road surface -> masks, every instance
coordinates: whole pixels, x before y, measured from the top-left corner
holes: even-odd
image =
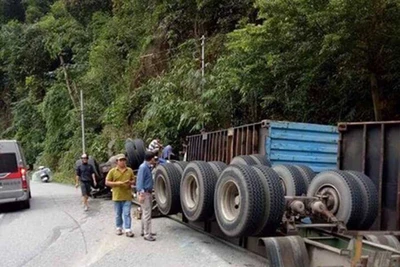
[[[113,207],[111,201],[96,199],[91,200],[89,212],[84,212],[80,202],[80,192],[73,187],[54,183],[44,184],[36,182],[31,182],[32,189],[31,210],[21,210],[0,206],[0,266],[14,267],[25,266],[39,267],[88,266],[104,267],[109,266],[139,266],[143,264],[149,266],[266,266],[265,260],[252,254],[235,249],[172,220],[165,218],[153,219],[153,226],[157,234],[157,242],[147,242],[137,235],[132,239],[122,236],[115,236]],[[134,234],[139,234],[140,225],[138,220],[133,219]]]

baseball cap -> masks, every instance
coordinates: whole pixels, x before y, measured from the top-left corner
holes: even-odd
[[[126,161],[126,156],[123,154],[118,154],[117,156],[117,160],[121,160],[125,159]]]

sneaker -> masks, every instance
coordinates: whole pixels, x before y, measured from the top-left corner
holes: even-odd
[[[144,240],[149,241],[156,241],[156,239],[152,236],[146,236],[145,235]]]
[[[133,232],[129,231],[127,233],[126,231],[126,236],[131,238],[135,236],[134,235]]]
[[[88,206],[84,206],[84,210],[85,212],[88,211]]]
[[[156,236],[158,234],[154,233],[151,233],[151,236]],[[144,237],[144,233],[142,231],[141,236]]]
[[[116,231],[116,235],[120,235],[119,236],[123,234],[122,229],[117,229]]]

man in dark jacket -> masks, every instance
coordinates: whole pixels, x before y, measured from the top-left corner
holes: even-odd
[[[93,185],[96,186],[96,178],[95,173],[93,167],[89,164],[88,163],[88,155],[84,154],[81,156],[82,164],[77,167],[76,174],[76,188],[81,187],[82,195],[83,199],[84,209],[86,212],[88,209],[88,198],[91,191],[92,180],[93,181]]]

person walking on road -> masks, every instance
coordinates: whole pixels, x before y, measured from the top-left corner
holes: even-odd
[[[88,211],[88,200],[91,190],[92,181],[93,181],[93,185],[96,186],[96,178],[95,173],[93,167],[89,164],[88,163],[88,154],[84,154],[81,156],[82,164],[77,167],[75,181],[76,179],[76,187],[77,189],[80,185],[82,193],[84,208],[85,211]]]
[[[132,186],[135,182],[135,177],[132,169],[126,166],[126,156],[120,153],[117,157],[117,166],[111,169],[108,174],[106,178],[106,185],[112,188],[112,199],[114,202],[114,206],[116,218],[116,235],[123,235],[122,226],[127,237],[135,237],[131,229],[131,217],[132,195]]]
[[[140,165],[138,173],[137,186],[137,191],[139,195],[139,201],[141,205],[142,213],[142,230],[141,234],[145,240],[150,241],[155,241],[156,239],[154,237],[155,234],[151,232],[152,225],[151,224],[152,202],[153,181],[152,172],[152,168],[155,164],[155,157],[154,153],[147,151],[145,154],[145,161]]]

